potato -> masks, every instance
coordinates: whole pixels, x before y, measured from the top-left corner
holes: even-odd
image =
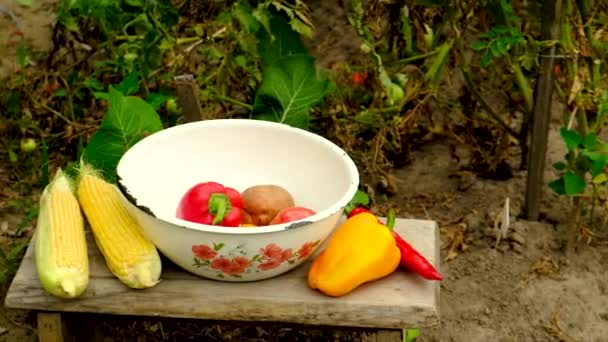
[[[253,221],[251,216],[245,209],[241,210],[241,224],[253,224]]]
[[[280,186],[274,185],[257,185],[249,188],[242,192],[242,196],[245,210],[250,214],[252,223],[258,226],[263,226],[268,225],[271,220],[276,216],[278,212],[285,208],[295,206],[294,200],[290,193],[287,190]]]

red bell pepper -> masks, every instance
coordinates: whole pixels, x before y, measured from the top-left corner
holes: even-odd
[[[392,234],[401,253],[400,265],[407,269],[416,273],[426,279],[431,280],[443,280],[442,276],[429,261],[425,258],[400,236],[397,232],[393,230],[394,220],[389,217],[386,225],[392,232]],[[367,212],[370,213],[370,211],[362,207],[356,207],[350,211],[347,215],[348,218],[363,212]],[[384,224],[383,222],[378,219],[378,222]]]
[[[215,182],[203,182],[195,185],[184,194],[179,203],[177,210],[177,217],[189,221],[203,224],[236,227],[240,226],[243,204],[243,200],[240,193],[233,188],[227,187]]]

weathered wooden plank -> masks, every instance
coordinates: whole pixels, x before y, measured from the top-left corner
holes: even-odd
[[[39,312],[37,315],[38,339],[41,342],[62,342],[67,341],[67,337],[65,334],[65,326],[60,313]]]
[[[144,290],[132,290],[123,285],[110,274],[101,255],[89,235],[89,247],[91,278],[89,286],[85,294],[77,300],[62,300],[49,295],[40,288],[34,262],[33,243],[28,249],[6,297],[5,306],[13,308],[73,312],[89,312],[106,314],[192,318],[218,320],[267,321],[306,324],[396,329],[428,326],[438,321],[439,283],[427,281],[409,272],[399,271],[384,279],[361,287],[350,294],[339,298],[330,298],[308,288],[306,279],[309,263],[277,278],[249,283],[227,283],[204,279],[186,272],[169,262],[164,263],[162,282],[153,288]],[[438,229],[435,221],[397,219],[396,230],[435,265],[439,259]]]

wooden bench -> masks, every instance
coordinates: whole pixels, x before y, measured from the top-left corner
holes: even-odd
[[[399,271],[384,279],[364,285],[348,295],[338,298],[331,298],[307,288],[306,278],[309,262],[277,278],[249,283],[230,283],[213,281],[198,277],[182,270],[170,262],[165,262],[161,282],[153,288],[142,290],[132,290],[123,285],[110,274],[103,258],[95,245],[89,231],[90,281],[89,286],[83,297],[73,300],[63,300],[50,296],[40,286],[35,266],[33,242],[29,247],[6,296],[5,306],[11,308],[37,311],[39,338],[40,342],[63,341],[67,334],[62,323],[62,313],[86,313],[164,317],[227,321],[272,322],[288,325],[370,328],[377,332],[368,340],[383,341],[402,341],[403,328],[423,328],[438,323],[440,282],[432,282],[405,271]],[[439,259],[438,227],[435,221],[398,219],[395,229],[436,266]]]

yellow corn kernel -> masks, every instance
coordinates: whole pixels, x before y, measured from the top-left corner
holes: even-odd
[[[39,212],[35,240],[35,259],[38,275],[42,286],[48,293],[61,298],[77,298],[86,290],[89,280],[89,266],[84,221],[77,199],[73,192],[70,181],[60,168],[58,169],[53,179],[44,189],[40,199]]]
[[[96,243],[102,254],[110,271],[124,284],[132,288],[140,289],[152,287],[160,281],[161,267],[160,256],[154,244],[145,238],[137,221],[131,216],[121,198],[117,187],[101,178],[90,165],[84,164],[81,167],[77,193],[78,199],[93,233]]]

